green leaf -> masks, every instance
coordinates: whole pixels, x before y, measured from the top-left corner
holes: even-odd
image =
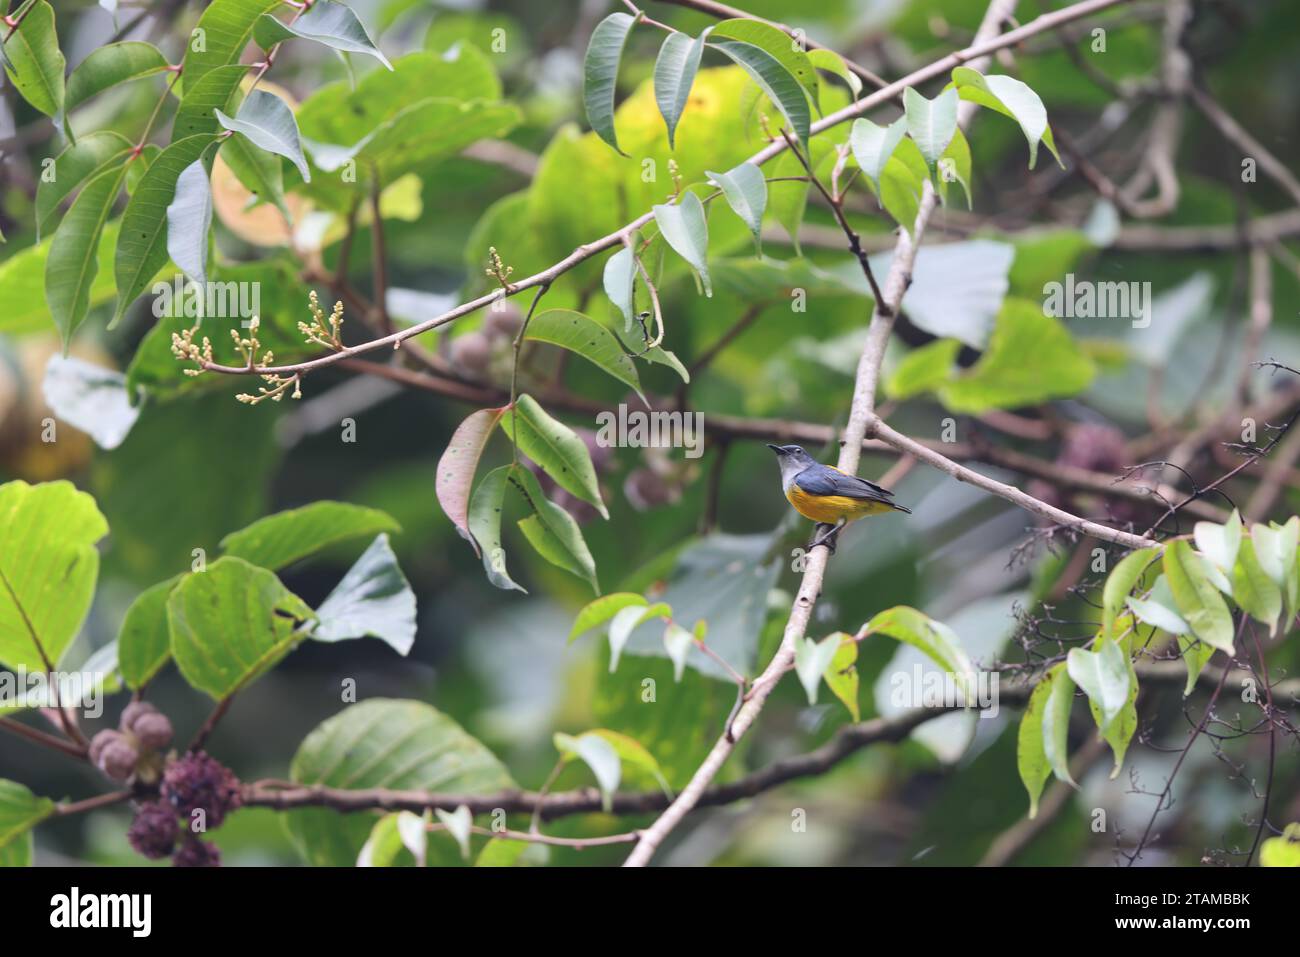
[[[1208,522],[1197,522],[1194,527],[1194,540],[1198,549],[1217,567],[1224,572],[1232,571],[1242,539],[1242,522],[1238,511],[1234,509],[1228,521],[1222,525]]]
[[[565,309],[553,309],[538,314],[528,323],[525,335],[526,340],[546,342],[578,354],[635,391],[644,402],[638,373],[633,361],[623,350],[619,342],[608,329],[582,313]]]
[[[595,506],[602,516],[607,519],[608,512],[601,498],[597,477],[585,442],[567,426],[550,416],[530,395],[519,395],[514,409],[504,411],[501,426],[505,434],[515,439],[520,450],[534,462],[559,486],[579,498]]]
[[[292,111],[282,99],[268,91],[254,89],[243,101],[236,116],[232,119],[219,109],[215,111],[216,118],[223,128],[244,135],[255,145],[271,153],[285,157],[293,163],[306,183],[310,183],[311,176],[303,151],[296,121]]]
[[[128,306],[146,289],[153,278],[167,262],[166,239],[167,209],[174,197],[177,179],[183,170],[196,161],[216,138],[210,134],[199,134],[173,142],[154,160],[136,188],[123,214],[115,260],[115,276],[118,293],[118,301],[110,329],[120,321]]]
[[[280,0],[214,0],[206,8],[191,33],[182,64],[183,81],[186,92],[192,90],[210,71],[237,61],[250,39],[255,24],[260,16],[278,7]]]
[[[6,72],[21,96],[39,112],[57,119],[63,113],[65,100],[65,58],[58,45],[54,10],[46,0],[37,0],[24,17],[21,24],[3,44],[7,59]]]
[[[601,793],[604,810],[609,811],[612,794],[617,790],[621,777],[621,762],[618,752],[610,742],[598,734],[589,732],[576,737],[558,732],[554,736],[555,747],[561,754],[564,761],[579,759],[585,763],[595,776]]]
[[[318,42],[343,53],[359,53],[372,56],[392,71],[392,65],[371,39],[364,26],[348,7],[330,0],[316,0],[308,10],[292,22],[283,22],[266,13],[255,21],[253,34],[256,41],[264,50],[268,50],[284,40],[298,37]]]
[[[31,867],[33,858],[34,844],[31,832],[29,831],[14,838],[7,843],[0,845],[0,868],[9,867]]]
[[[1128,702],[1131,690],[1129,658],[1114,640],[1102,638],[1097,641],[1094,652],[1079,647],[1070,649],[1067,659],[1067,670],[1070,677],[1098,708],[1100,715],[1098,726],[1103,733],[1109,730]]]
[[[472,484],[483,451],[493,431],[505,412],[505,408],[490,408],[476,411],[466,418],[456,429],[436,468],[436,496],[440,505],[461,536],[469,541],[477,556],[482,557],[480,547],[470,530],[469,517]]]
[[[650,603],[640,594],[628,592],[617,592],[597,598],[582,608],[576,618],[568,639],[570,644],[586,631],[609,620],[622,609],[632,606],[645,607]]]
[[[547,561],[587,580],[598,595],[600,591],[594,561],[576,522],[567,511],[546,499],[536,478],[530,470],[516,466],[509,469],[507,478],[523,497],[532,514],[519,522],[519,527],[535,550]]]
[[[1096,698],[1089,697],[1090,710],[1103,738],[1112,749],[1114,761],[1110,776],[1112,780],[1118,777],[1129,746],[1138,727],[1138,718],[1136,702],[1139,689],[1137,677],[1131,660],[1121,649],[1121,654],[1124,658],[1128,677],[1128,693],[1124,702],[1113,719],[1109,723],[1105,723],[1105,716]]]
[[[653,205],[653,215],[664,239],[699,275],[706,297],[713,296],[708,270],[708,230],[704,208],[698,196],[688,191],[682,194],[678,204]]]
[[[205,75],[197,82],[189,81],[173,122],[171,141],[175,142],[189,136],[217,133],[222,129],[216,115],[217,110],[231,110],[236,108],[242,98],[241,85],[251,66],[244,64],[233,64],[218,67]]]
[[[72,72],[67,81],[64,111],[68,113],[85,101],[114,86],[160,73],[168,69],[169,63],[160,50],[149,42],[125,41],[103,46],[91,51]]]
[[[1250,537],[1240,541],[1235,564],[1232,570],[1233,596],[1238,606],[1253,618],[1269,627],[1271,635],[1276,635],[1278,620],[1283,608],[1283,596],[1280,589],[1264,570],[1256,555],[1254,542]]]
[[[722,40],[718,38],[718,27],[714,28],[709,45],[721,51],[745,70],[788,121],[799,142],[806,150],[809,144],[811,113],[805,91],[794,74],[767,51],[751,43],[734,40]]]
[[[167,250],[170,257],[188,278],[202,285],[206,283],[206,270],[213,209],[213,198],[207,164],[200,158],[182,170],[177,179],[173,199],[167,208]]]
[[[901,117],[887,127],[880,126],[865,118],[856,119],[851,128],[850,145],[854,158],[865,175],[879,191],[881,178],[888,162],[906,132],[907,121],[905,117]]]
[[[1043,752],[1048,764],[1057,778],[1077,788],[1070,774],[1068,763],[1068,736],[1070,712],[1072,707],[1075,685],[1068,673],[1066,663],[1061,663],[1052,668],[1043,678],[1043,683],[1050,683],[1042,715],[1042,729]]]
[[[1091,383],[1096,373],[1095,365],[1079,348],[1066,329],[1058,320],[1044,314],[1040,306],[1024,299],[1008,298],[1004,303],[984,354],[971,370],[941,387],[939,396],[946,407],[953,412],[975,414],[996,408],[1013,408],[1078,394]]]
[[[1143,578],[1144,574],[1155,560],[1160,548],[1153,546],[1132,552],[1115,565],[1108,577],[1103,589],[1102,608],[1103,617],[1102,634],[1105,638],[1115,639],[1115,621],[1118,614],[1125,606],[1126,599]]]
[[[80,629],[93,599],[99,564],[96,544],[109,529],[93,498],[65,480],[34,485],[19,480],[0,485],[0,663],[11,667],[43,672],[48,668],[36,644],[37,639],[51,663],[57,666]]]
[[[1162,562],[1164,573],[1179,613],[1188,624],[1195,637],[1230,655],[1234,655],[1232,616],[1219,592],[1205,574],[1205,569],[1186,541],[1178,540],[1166,546]]]
[[[621,767],[637,770],[654,779],[667,795],[671,798],[672,792],[658,762],[648,749],[634,738],[626,734],[604,728],[598,728],[585,733],[597,737],[605,741],[613,748],[619,759]]]
[[[1174,635],[1190,634],[1191,627],[1183,617],[1175,610],[1176,603],[1165,576],[1161,575],[1156,581],[1151,590],[1148,598],[1144,599],[1131,596],[1124,599],[1125,604],[1140,621]]]
[[[608,298],[620,311],[625,319],[624,332],[630,331],[635,318],[634,289],[634,282],[637,270],[634,254],[631,248],[623,246],[607,260],[603,271],[602,284]]]
[[[225,556],[210,564],[205,571],[190,574],[170,593],[167,603],[172,655],[185,679],[192,686],[218,700],[226,698],[269,670],[307,636],[301,626],[315,616],[311,609],[280,582],[273,572],[250,564],[241,559]]]
[[[814,103],[819,102],[819,79],[813,63],[798,41],[776,26],[749,17],[723,20],[711,30],[710,41],[715,43],[720,40],[739,41],[759,48],[777,61],[797,81]]]
[[[674,683],[680,683],[683,678],[690,651],[695,645],[695,635],[674,622],[670,622],[666,625],[663,635],[663,642],[666,653],[673,665],[673,671]]]
[[[1205,666],[1212,658],[1216,650],[1211,646],[1192,637],[1188,634],[1177,635],[1177,643],[1187,671],[1187,679],[1184,691],[1184,697],[1190,695],[1194,689],[1199,677]]]
[[[841,637],[840,633],[835,633],[817,642],[810,638],[804,637],[796,642],[795,652],[795,671],[805,691],[810,705],[816,705],[820,685],[824,673],[830,668],[839,648]]]
[[[937,163],[938,179],[938,189],[942,199],[947,202],[949,181],[959,182],[967,199],[968,209],[972,209],[972,159],[969,144],[961,130],[957,126],[952,139]]]
[[[909,86],[904,91],[905,116],[909,134],[919,149],[929,168],[933,170],[950,143],[957,129],[957,106],[959,98],[955,90],[946,90],[931,101]]]
[[[77,143],[64,149],[55,160],[52,166],[43,170],[37,190],[35,204],[37,236],[38,240],[53,228],[61,203],[91,177],[119,164],[125,163],[132,150],[132,144],[119,133],[112,131],[96,131],[80,138]]]
[[[1295,617],[1300,596],[1300,577],[1297,560],[1297,549],[1300,545],[1300,517],[1293,516],[1282,527],[1270,522],[1270,527],[1256,525],[1251,528],[1257,558],[1264,571],[1282,590],[1284,602],[1284,632],[1290,629]]]
[[[303,740],[290,766],[290,778],[298,784],[353,789],[414,789],[463,794],[489,793],[517,786],[499,759],[448,716],[421,701],[374,698],[355,704],[323,722]],[[287,829],[307,862],[317,866],[352,866],[371,831],[374,818],[366,814],[340,815],[329,808],[296,810],[286,815]]]
[[[593,30],[584,59],[583,97],[586,116],[594,132],[619,153],[624,155],[618,145],[614,121],[614,107],[618,69],[628,36],[636,20],[626,13],[613,13],[601,21]]]
[[[860,681],[856,666],[858,655],[858,645],[852,636],[841,632],[835,634],[840,638],[840,643],[830,664],[823,675],[829,688],[847,708],[854,722],[859,722],[861,718],[858,698]]]
[[[692,85],[701,59],[705,38],[710,31],[706,31],[693,40],[683,33],[673,32],[666,37],[655,63],[653,77],[654,93],[661,114],[665,121],[670,149],[674,147],[675,130],[687,103]]]
[[[862,90],[862,80],[849,69],[841,56],[833,51],[822,48],[808,50],[806,54],[809,61],[814,67],[831,73],[841,78],[847,84],[854,99],[860,95]]]
[[[119,667],[128,687],[137,691],[154,678],[170,658],[170,634],[167,616],[167,599],[182,577],[176,576],[147,589],[138,595],[127,610],[117,639]]]
[[[21,783],[0,778],[0,850],[29,832],[33,827],[53,814],[55,810],[55,803],[47,798],[37,796]]]
[[[768,209],[772,218],[780,225],[789,237],[797,256],[803,256],[799,240],[799,231],[805,216],[808,196],[811,186],[799,157],[789,150],[776,159],[771,169],[772,181],[769,187]],[[822,144],[823,140],[813,140],[814,149]]]
[[[611,674],[616,672],[623,651],[633,632],[638,626],[656,616],[657,611],[662,605],[653,609],[644,603],[640,605],[631,604],[615,612],[611,619],[608,631],[609,649],[610,653],[609,670]]]
[[[920,201],[925,177],[920,177],[904,162],[895,156],[886,163],[880,183],[878,195],[881,206],[909,235],[913,233],[920,206]],[[899,146],[912,142],[905,139]]]
[[[725,174],[706,170],[706,176],[721,189],[730,207],[750,229],[757,245],[761,248],[761,226],[768,196],[767,183],[761,170],[753,164],[747,162],[734,167]]]
[[[1017,741],[1017,769],[1030,798],[1029,818],[1035,818],[1038,810],[1038,803],[1043,787],[1052,773],[1044,747],[1043,720],[1053,685],[1050,672],[1034,687],[1019,726]]]
[[[1269,838],[1262,843],[1260,849],[1260,865],[1266,867],[1300,867],[1300,824],[1288,824],[1281,836]]]
[[[958,340],[944,338],[910,350],[894,368],[885,381],[884,388],[886,396],[892,399],[901,400],[926,392],[938,390],[952,375],[961,344]]]
[[[45,267],[46,298],[66,349],[73,335],[86,317],[99,264],[99,244],[106,224],[126,175],[126,165],[110,166],[83,187],[53,236]]]
[[[314,640],[330,643],[362,637],[375,637],[385,642],[401,655],[409,654],[416,636],[416,598],[400,568],[386,535],[380,533],[315,612],[319,622],[309,636]]]
[[[1021,127],[1028,141],[1030,153],[1029,168],[1035,168],[1038,144],[1041,140],[1063,168],[1048,124],[1046,110],[1037,94],[1024,83],[1012,77],[1001,75],[985,76],[967,67],[957,67],[952,72],[952,78],[961,99],[976,103],[1015,119]]]
[[[967,704],[975,704],[974,683],[977,670],[961,646],[957,635],[947,626],[908,606],[896,606],[878,613],[864,626],[867,634],[882,633],[915,647],[953,676],[956,682],[964,691]]]
[[[262,518],[244,528],[226,535],[219,544],[224,553],[261,567],[276,571],[339,543],[380,534],[400,532],[401,528],[391,516],[380,510],[347,503],[326,500],[313,503]]]
[[[504,498],[511,466],[503,466],[489,472],[480,482],[472,495],[468,512],[468,529],[472,540],[478,543],[487,578],[496,587],[507,590],[527,591],[511,579],[506,568],[505,553],[501,543],[501,527]]]

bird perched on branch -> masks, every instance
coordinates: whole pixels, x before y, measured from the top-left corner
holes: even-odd
[[[892,501],[893,492],[871,482],[833,467],[818,463],[802,447],[795,445],[780,446],[768,444],[778,457],[783,489],[788,500],[801,515],[816,522],[821,533],[807,546],[811,549],[823,544],[834,554],[836,537],[841,529],[851,521],[888,511],[899,511],[910,514],[911,510]]]

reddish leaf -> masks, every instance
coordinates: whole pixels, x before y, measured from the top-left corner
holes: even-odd
[[[436,479],[436,495],[442,508],[464,538],[470,542],[477,554],[482,554],[468,527],[468,510],[473,479],[483,450],[494,428],[506,410],[502,407],[475,411],[459,425],[438,463]]]

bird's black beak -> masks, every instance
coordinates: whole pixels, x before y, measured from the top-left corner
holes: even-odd
[[[767,444],[767,447],[773,450],[776,454],[780,455],[784,454],[784,450],[779,446],[771,444]]]

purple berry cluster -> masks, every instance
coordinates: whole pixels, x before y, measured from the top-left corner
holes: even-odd
[[[205,829],[219,827],[228,814],[241,805],[240,783],[231,771],[204,752],[189,752],[168,762],[163,774],[159,799],[142,803],[128,832],[128,838],[133,848],[147,859],[159,859],[171,855],[174,867],[214,867],[220,865],[220,852],[214,844],[201,840],[189,824],[201,812]]]

